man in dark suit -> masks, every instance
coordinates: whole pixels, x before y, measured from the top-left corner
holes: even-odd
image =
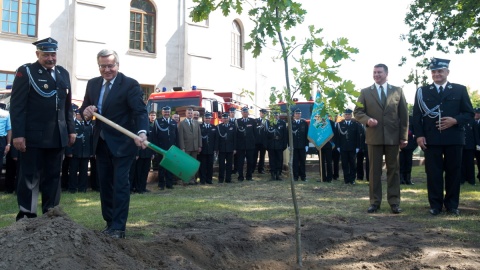
[[[266,145],[267,141],[266,140],[266,123],[270,120],[266,119],[267,111],[266,109],[260,109],[259,114],[260,112],[260,117],[256,119],[256,125],[257,125],[255,137],[256,140],[255,145],[255,153],[254,164],[253,168],[257,167],[258,163],[258,169],[257,169],[259,174],[265,174],[264,164],[265,164]]]
[[[413,124],[415,135],[418,145],[424,150],[425,158],[425,167],[427,178],[427,186],[430,208],[429,212],[433,215],[439,215],[444,205],[447,212],[455,215],[459,215],[458,207],[459,203],[462,151],[465,141],[463,126],[475,115],[466,87],[462,85],[448,82],[449,68],[448,70],[450,60],[433,58],[429,66],[434,83],[417,89],[413,113]]]
[[[13,144],[20,153],[19,160],[19,182],[17,188],[17,199],[19,207],[19,212],[16,219],[36,217],[38,194],[42,192],[42,212],[46,213],[49,209],[58,205],[60,201],[60,170],[65,147],[74,143],[76,138],[71,98],[71,85],[68,71],[56,64],[56,52],[59,44],[52,38],[47,38],[33,43],[37,48],[36,54],[38,59],[34,64],[26,64],[18,68],[13,83],[10,108]]]
[[[352,120],[352,109],[345,109],[344,114],[345,119],[338,123],[335,132],[335,140],[337,145],[337,149],[340,153],[341,158],[342,168],[344,179],[344,183],[347,184],[355,185],[356,173],[356,154],[358,153],[360,145],[360,127],[358,123]]]
[[[213,184],[212,180],[213,176],[213,168],[215,147],[217,138],[217,129],[215,125],[211,124],[212,115],[210,112],[206,112],[204,116],[204,123],[200,124],[201,133],[202,139],[202,147],[201,151],[199,155],[200,167],[199,173],[200,177],[200,184]]]
[[[238,118],[236,123],[237,131],[236,140],[237,138],[236,147],[236,151],[238,159],[237,162],[238,177],[238,181],[242,181],[245,179],[248,181],[252,181],[252,174],[254,170],[255,148],[256,135],[255,132],[257,127],[256,122],[253,118],[248,117],[249,113],[249,109],[246,107],[242,107],[242,118]],[[243,167],[244,169],[245,158],[247,163],[246,173],[244,179],[244,174]]]
[[[125,232],[128,215],[130,198],[129,171],[139,147],[146,148],[143,142],[147,138],[146,134],[148,130],[148,114],[143,101],[143,93],[137,81],[119,72],[119,59],[117,53],[112,50],[101,50],[97,55],[97,61],[101,76],[88,80],[84,100],[80,110],[83,114],[84,118],[88,120],[93,117],[93,112],[97,112],[122,127],[138,135],[134,140],[101,121],[97,121],[94,130],[94,151],[96,155],[98,176],[100,181],[100,195],[103,219],[107,222],[103,233],[114,238],[125,238]]]
[[[476,145],[480,144],[478,137],[478,131],[475,127],[475,121],[472,117],[463,126],[465,134],[465,144],[462,151],[461,177],[460,184],[462,185],[466,182],[471,185],[475,185],[475,166],[474,161],[475,157]]]
[[[408,116],[408,112],[406,100],[402,89],[387,83],[388,71],[388,67],[383,64],[374,65],[373,78],[375,82],[372,86],[362,89],[358,101],[359,105],[355,108],[354,113],[355,118],[366,127],[366,141],[370,163],[370,177],[369,182],[370,206],[366,212],[373,213],[379,209],[382,199],[382,188],[381,179],[384,155],[387,169],[387,198],[392,213],[397,214],[401,212],[400,203],[400,198],[399,155],[399,149],[407,146]]]
[[[362,124],[358,122],[360,126],[360,143],[359,150],[356,157],[357,162],[356,166],[357,174],[357,180],[362,180],[366,179],[368,182],[369,178],[369,165],[368,154],[368,150],[367,146],[365,142],[365,126]],[[365,161],[365,170],[364,167],[364,159]]]
[[[294,180],[298,181],[299,176],[302,181],[307,181],[306,176],[306,153],[308,149],[309,144],[308,137],[308,124],[305,120],[301,118],[301,113],[302,113],[300,109],[296,109],[294,112],[294,118],[292,122],[293,146],[290,147],[293,152],[293,172]]]
[[[267,145],[269,161],[271,176],[271,180],[283,180],[280,176],[282,172],[283,164],[283,152],[287,147],[288,135],[288,131],[287,126],[284,120],[280,119],[280,116],[278,112],[274,112],[274,120],[268,124],[266,129],[267,141]]]
[[[230,107],[229,110],[228,115],[229,113],[229,125],[235,126],[235,130],[237,128],[237,124],[236,120],[237,120],[235,116],[236,112],[236,108],[234,107]],[[236,150],[233,156],[233,163],[232,174],[237,174],[238,169],[237,171],[238,156],[236,152]]]
[[[153,126],[150,139],[156,145],[163,149],[168,150],[172,145],[178,146],[178,133],[177,122],[170,117],[171,109],[169,106],[164,106],[162,109],[162,117],[155,120]],[[173,189],[173,177],[172,173],[157,164],[158,168],[158,186],[160,190],[169,189]],[[163,155],[157,154],[153,161],[160,163],[163,159]]]
[[[335,135],[320,149],[321,157],[322,174],[321,178],[316,182],[325,182],[329,183],[332,181],[333,177],[333,151],[338,151],[334,150],[335,142]],[[335,134],[335,125],[333,121],[329,119],[328,120],[330,123],[332,134]]]
[[[219,183],[223,183],[224,181],[227,183],[231,183],[232,167],[233,156],[236,151],[236,129],[235,124],[231,124],[228,117],[227,112],[222,115],[222,123],[217,126],[218,135],[215,148],[218,152],[219,174],[218,179]]]

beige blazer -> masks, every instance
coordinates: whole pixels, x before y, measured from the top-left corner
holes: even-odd
[[[179,144],[179,148],[188,152],[197,151],[202,147],[202,141],[200,125],[197,120],[192,120],[192,128],[191,130],[190,125],[187,121],[187,119],[185,119],[179,123],[178,128]]]
[[[375,84],[362,90],[358,100],[358,104],[354,110],[354,116],[356,120],[365,125],[366,129],[366,143],[370,145],[399,145],[400,140],[404,140],[408,141],[408,110],[406,100],[402,88],[387,84],[387,100],[385,108],[382,106]],[[378,122],[377,126],[373,127],[369,127],[367,123],[370,118],[375,118]]]

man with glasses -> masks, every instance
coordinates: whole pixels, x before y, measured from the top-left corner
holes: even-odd
[[[122,127],[138,135],[134,140],[102,122],[97,120],[94,131],[94,152],[97,158],[97,167],[100,184],[100,194],[103,219],[107,222],[103,233],[114,238],[125,238],[125,231],[128,216],[130,197],[129,171],[139,147],[145,148],[143,142],[147,138],[146,134],[149,127],[148,113],[143,102],[143,93],[137,81],[119,72],[119,58],[116,52],[112,50],[101,50],[97,55],[98,66],[101,75],[88,81],[83,103],[80,110],[87,121],[93,117],[93,112],[97,112]]]

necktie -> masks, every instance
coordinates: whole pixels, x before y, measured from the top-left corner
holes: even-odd
[[[385,94],[383,86],[380,86],[381,98],[382,104],[384,108],[386,105],[386,99],[387,99]]]
[[[48,69],[47,70],[48,75],[54,79],[55,81],[55,77],[54,70],[50,68]]]
[[[442,94],[444,89],[443,86],[440,86],[438,90],[438,93],[441,94]]]
[[[102,100],[102,108],[103,106],[105,101],[108,94],[110,90],[110,81],[106,81],[105,85],[104,92]]]
[[[350,124],[350,121],[347,121],[347,126],[351,125]]]
[[[192,120],[190,119],[187,121],[189,122],[190,130],[193,131],[192,122]]]

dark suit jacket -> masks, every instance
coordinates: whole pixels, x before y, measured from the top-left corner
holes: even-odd
[[[143,101],[143,93],[137,81],[119,72],[102,107],[102,115],[122,127],[136,134],[141,130],[149,131],[149,124],[148,115],[145,104]],[[136,154],[138,149],[133,140],[129,137],[100,121],[96,121],[94,129],[94,151],[95,153],[101,129],[103,132],[105,141],[110,150],[115,157],[121,157]],[[103,82],[103,77],[97,77],[88,81],[84,100],[80,110],[82,114],[84,109],[88,106],[93,105],[97,106]]]
[[[224,124],[222,123],[216,126],[217,130],[217,138],[216,143],[215,150],[224,153],[232,153],[236,148],[236,128],[234,123],[230,123],[229,122],[228,127]]]
[[[304,119],[300,119],[300,123],[298,124],[297,124],[295,119],[292,119],[292,123],[293,143],[293,147],[294,149],[298,149],[305,148],[305,146],[309,146],[308,135],[308,124]]]
[[[177,122],[170,118],[166,120],[164,117],[162,117],[155,120],[152,127],[151,138],[149,138],[154,144],[167,151],[172,145],[179,146],[178,139],[178,133]]]
[[[68,143],[68,134],[75,134],[75,129],[73,113],[71,102],[71,85],[68,71],[59,65],[55,67],[56,80],[53,79],[41,65],[37,62],[31,64],[27,64],[18,68],[13,82],[10,109],[12,132],[12,138],[25,137],[27,147],[50,148],[58,148],[65,147]],[[39,90],[45,93],[52,93],[55,89],[58,93],[50,97],[43,97],[35,90],[34,86],[37,86]],[[29,80],[29,72],[31,76],[31,80]]]
[[[400,140],[408,140],[407,134],[408,130],[408,110],[406,100],[402,88],[387,84],[387,100],[385,109],[381,104],[375,84],[372,86],[362,89],[358,101],[361,105],[355,106],[354,115],[356,120],[365,125],[366,129],[366,144],[373,145],[399,145]],[[370,127],[366,124],[371,117],[375,119],[379,122],[375,127]]]
[[[206,128],[206,123],[199,124],[201,125],[200,126],[202,139],[202,147],[201,154],[208,155],[213,155],[215,150],[218,131],[216,126],[212,124],[210,124],[209,128]]]
[[[268,125],[266,133],[267,135],[267,149],[274,150],[284,150],[287,148],[288,142],[288,131],[287,126],[284,120],[279,119],[275,122],[268,122]]]
[[[244,118],[238,118],[236,124],[237,129],[236,146],[236,150],[255,150],[256,134],[255,135],[257,124],[254,118],[246,118],[247,120],[242,119]]]
[[[343,120],[337,124],[337,128],[335,130],[336,145],[340,148],[341,151],[354,151],[361,146],[361,139],[360,132],[361,126],[358,122],[351,120],[349,125],[347,125],[345,120]]]
[[[439,95],[434,84],[421,87],[417,90],[412,118],[415,137],[425,137],[428,145],[465,145],[465,138],[463,125],[465,125],[469,119],[473,119],[474,113],[473,108],[467,90],[465,86],[448,82],[442,95]],[[456,119],[458,124],[440,132],[436,126],[436,121],[438,121],[438,117],[434,118],[427,116],[423,116],[418,99],[421,94],[421,99],[430,110],[441,103],[440,108],[442,117],[450,116]]]

